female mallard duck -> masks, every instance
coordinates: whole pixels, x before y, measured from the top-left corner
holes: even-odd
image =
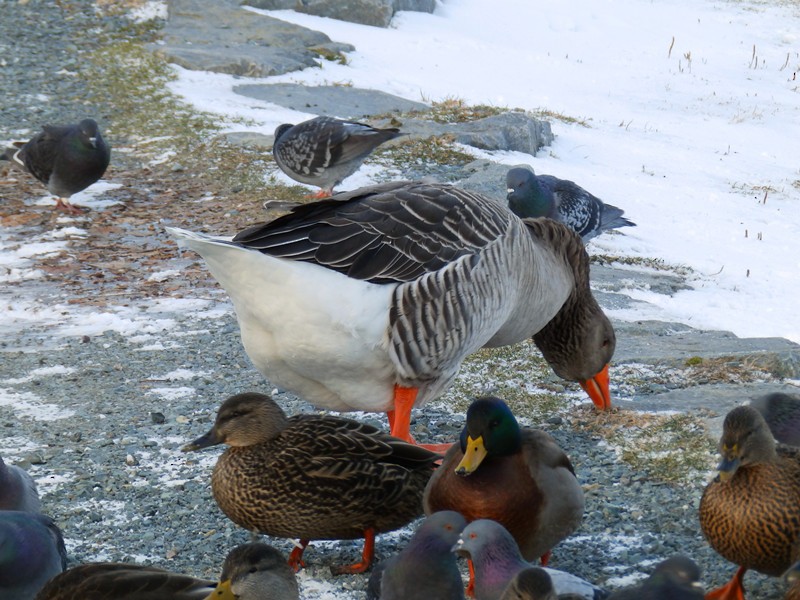
[[[299,600],[299,590],[295,575],[278,550],[263,543],[252,543],[239,546],[230,552],[223,566],[222,581],[218,583],[143,565],[116,563],[94,563],[77,566],[53,578],[36,596],[36,600],[287,600]]]
[[[739,569],[728,584],[707,594],[706,598],[731,600],[744,598],[743,577],[746,570],[753,569],[770,576],[781,576],[796,559],[795,550],[800,542],[800,448],[776,444],[762,415],[751,406],[740,406],[730,411],[725,418],[719,448],[722,458],[718,468],[719,474],[706,488],[700,502],[699,513],[701,528],[710,545],[726,559],[739,565]]]
[[[496,397],[484,397],[474,401],[467,410],[466,423],[460,437],[460,444],[454,444],[447,452],[441,466],[432,476],[426,488],[423,501],[426,513],[444,510],[455,510],[468,520],[491,519],[500,523],[511,533],[526,560],[541,558],[546,564],[550,549],[577,529],[583,519],[584,495],[569,459],[551,436],[544,431],[526,428],[521,429],[506,403]]]
[[[189,451],[224,443],[230,446],[218,459],[212,474],[212,494],[223,512],[233,521],[244,528],[277,537],[300,538],[302,547],[291,552],[290,564],[300,565],[303,550],[311,539],[365,539],[362,561],[354,565],[332,569],[334,573],[364,572],[373,560],[375,534],[394,530],[407,524],[422,513],[422,493],[440,455],[392,437],[372,426],[336,416],[304,414],[287,417],[270,397],[255,393],[244,393],[229,398],[221,405],[212,430],[183,448]]]
[[[411,441],[409,430],[411,409],[441,395],[455,377],[465,356],[484,346],[495,347],[519,342],[531,336],[559,377],[581,383],[599,408],[609,408],[608,363],[615,349],[614,331],[589,289],[589,260],[580,238],[564,226],[547,219],[522,221],[499,203],[478,194],[447,185],[395,181],[335,195],[330,199],[301,206],[282,218],[246,229],[230,241],[177,229],[168,230],[204,258],[213,275],[230,294],[239,321],[244,348],[255,366],[271,381],[319,407],[339,411],[388,411],[393,436]]]

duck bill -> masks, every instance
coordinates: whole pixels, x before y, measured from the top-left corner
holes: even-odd
[[[210,594],[203,599],[205,600],[237,600],[236,596],[233,594],[231,579],[220,582]]]
[[[729,481],[733,476],[741,464],[739,458],[729,458],[723,457],[723,458],[717,467],[718,475],[720,481],[725,482]]]
[[[579,382],[581,386],[588,395],[599,410],[606,410],[611,408],[611,401],[609,389],[609,366],[607,363],[601,371],[591,378],[587,380]]]
[[[455,469],[456,474],[462,476],[466,476],[474,472],[479,466],[486,456],[487,452],[481,435],[476,440],[467,435],[467,445],[462,459]]]
[[[187,452],[194,451],[220,444],[222,441],[216,434],[214,428],[212,430],[181,448],[182,452]]]

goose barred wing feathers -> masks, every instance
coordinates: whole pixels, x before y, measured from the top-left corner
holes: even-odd
[[[269,223],[248,228],[237,235],[232,241],[274,256],[315,263],[341,272],[352,278],[378,283],[411,281],[426,273],[441,269],[464,256],[473,256],[493,243],[509,227],[510,215],[503,207],[471,192],[450,186],[394,182],[360,189],[359,194],[345,193],[337,194],[330,200],[298,207],[291,213]]]

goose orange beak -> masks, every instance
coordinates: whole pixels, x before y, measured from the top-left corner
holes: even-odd
[[[592,400],[596,407],[600,410],[606,410],[611,408],[611,401],[609,389],[609,374],[608,372],[609,366],[607,363],[604,368],[593,377],[587,380],[579,382],[581,386],[586,392]]]

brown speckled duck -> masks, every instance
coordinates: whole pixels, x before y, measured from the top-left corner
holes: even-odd
[[[214,582],[143,565],[118,563],[93,563],[77,566],[53,578],[36,596],[36,600],[201,600],[209,598],[216,600],[299,600],[299,588],[293,571],[286,563],[278,550],[263,543],[251,543],[238,546],[229,553],[223,566],[222,580],[218,585]]]
[[[422,514],[422,493],[440,455],[393,437],[370,425],[331,415],[300,414],[288,418],[271,397],[255,393],[243,393],[227,399],[219,409],[214,426],[210,431],[185,447],[184,452],[224,443],[230,446],[218,459],[212,475],[212,494],[224,513],[233,521],[244,528],[277,537],[300,538],[302,547],[292,551],[289,563],[296,567],[302,564],[302,551],[311,539],[365,539],[362,561],[354,565],[332,568],[334,574],[364,572],[373,561],[375,533],[396,530]]]
[[[701,527],[708,542],[724,558],[740,566],[730,583],[707,594],[706,599],[740,600],[744,598],[743,575],[749,568],[771,576],[781,576],[795,560],[795,550],[800,540],[800,449],[776,443],[762,415],[751,406],[741,406],[731,410],[725,418],[719,448],[722,458],[718,468],[719,474],[707,487],[701,499],[699,513]]]
[[[475,400],[468,409],[465,426],[460,437],[460,444],[454,444],[446,454],[441,467],[433,475],[425,490],[424,503],[426,514],[442,510],[454,510],[464,515],[467,520],[492,519],[502,524],[513,536],[526,560],[542,559],[545,564],[551,548],[578,528],[581,522],[584,508],[584,495],[569,458],[550,435],[541,430],[521,428],[505,402],[497,397],[484,397]]]

